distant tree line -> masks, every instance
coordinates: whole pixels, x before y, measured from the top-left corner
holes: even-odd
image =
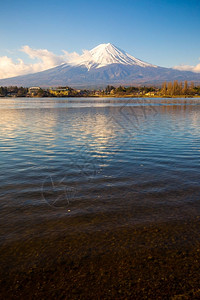
[[[66,86],[62,86],[54,88],[48,88],[46,89],[38,87],[28,88],[14,86],[4,87],[0,87],[0,97],[95,97],[93,96],[100,97],[179,97],[189,97],[200,96],[200,85],[196,85],[192,82],[188,83],[187,81],[179,82],[176,80],[173,82],[164,82],[161,87],[149,86],[127,86],[129,87],[121,86],[115,87],[109,84],[106,88],[100,89],[86,90],[88,89],[79,90]]]
[[[13,86],[9,86],[11,87],[0,87],[0,96],[6,97],[7,96],[11,96],[24,97],[26,96],[28,92],[28,88]]]
[[[156,96],[165,97],[186,96],[200,96],[200,86],[195,86],[193,82],[192,81],[189,85],[188,81],[180,82],[179,83],[176,79],[174,82],[164,82],[160,88],[154,86],[146,87],[147,86],[137,87],[132,86],[128,87],[120,86],[116,88],[116,87],[108,85],[103,92],[103,94],[107,95],[111,95],[116,96],[114,95],[123,96],[127,95],[140,96]]]
[[[14,86],[10,86],[8,87],[0,87],[0,97],[85,97],[89,96],[94,95],[95,91],[85,90],[87,89],[81,90],[77,90],[70,87],[64,87],[50,88],[46,89],[37,87],[35,88],[27,88]]]
[[[122,86],[116,87],[108,85],[103,92],[106,95],[110,94],[117,95],[126,95],[135,94],[139,95],[139,94],[143,95],[147,93],[159,92],[159,88],[153,87],[154,86],[148,87],[144,86],[140,87],[129,86],[129,87]]]

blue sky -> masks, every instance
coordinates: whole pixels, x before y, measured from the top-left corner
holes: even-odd
[[[32,59],[26,53],[19,51],[24,45],[28,45],[32,49],[45,49],[57,55],[61,55],[62,50],[81,53],[82,49],[90,49],[101,43],[112,43],[136,57],[156,65],[171,67],[182,64],[187,65],[196,65],[199,63],[200,51],[200,0],[179,0],[175,1],[167,0],[143,0],[137,1],[133,0],[87,1],[77,0],[71,1],[51,0],[47,1],[39,0],[32,1],[26,0],[1,0],[0,35],[1,39],[0,48],[0,57],[7,57],[14,62],[19,58],[23,59],[23,63],[32,63],[38,58]]]

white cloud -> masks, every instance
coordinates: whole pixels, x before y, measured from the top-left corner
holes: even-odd
[[[23,60],[19,59],[15,62],[10,58],[6,56],[2,56],[1,58],[0,56],[0,78],[4,78],[11,77],[24,74],[30,73],[36,71],[40,69],[38,64],[29,64],[29,65],[24,63]]]
[[[25,63],[22,59],[19,58],[16,62],[11,58],[7,56],[4,56],[0,57],[0,79],[12,77],[27,74],[38,72],[52,68],[66,62],[70,63],[76,60],[80,57],[80,55],[74,52],[75,53],[67,53],[69,52],[63,50],[63,55],[56,55],[46,49],[33,49],[30,47],[26,45],[27,46],[23,46],[20,50],[21,51],[28,55],[31,59],[36,60],[35,62],[29,64]]]
[[[198,73],[200,73],[200,63],[195,66],[185,65],[174,66],[173,68],[179,70],[186,71],[190,71]]]
[[[64,62],[64,57],[62,56],[58,56],[51,52],[50,52],[46,49],[33,49],[28,46],[23,46],[21,50],[21,51],[25,53],[32,59],[36,59],[40,60],[41,63],[42,61],[43,68],[49,68],[49,66],[55,66],[60,64]]]

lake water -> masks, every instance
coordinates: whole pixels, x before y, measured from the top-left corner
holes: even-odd
[[[170,99],[68,98],[57,99],[43,98],[30,98],[7,99],[1,98],[0,103],[0,201],[1,243],[17,240],[27,239],[33,235],[42,236],[61,230],[69,232],[76,231],[97,231],[107,229],[115,230],[119,226],[185,219],[200,214],[200,99]],[[54,226],[48,226],[50,220],[55,221]],[[64,222],[62,227],[58,226],[59,220]]]

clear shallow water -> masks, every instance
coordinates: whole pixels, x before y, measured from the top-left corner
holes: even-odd
[[[23,99],[0,99],[0,159],[1,163],[0,174],[0,216],[3,241],[24,238],[32,234],[43,235],[60,230],[57,223],[52,226],[47,225],[49,221],[63,222],[65,230],[92,230],[111,229],[128,224],[139,224],[149,222],[161,222],[167,220],[182,219],[200,214],[200,114],[199,99],[124,99],[97,98]]]

